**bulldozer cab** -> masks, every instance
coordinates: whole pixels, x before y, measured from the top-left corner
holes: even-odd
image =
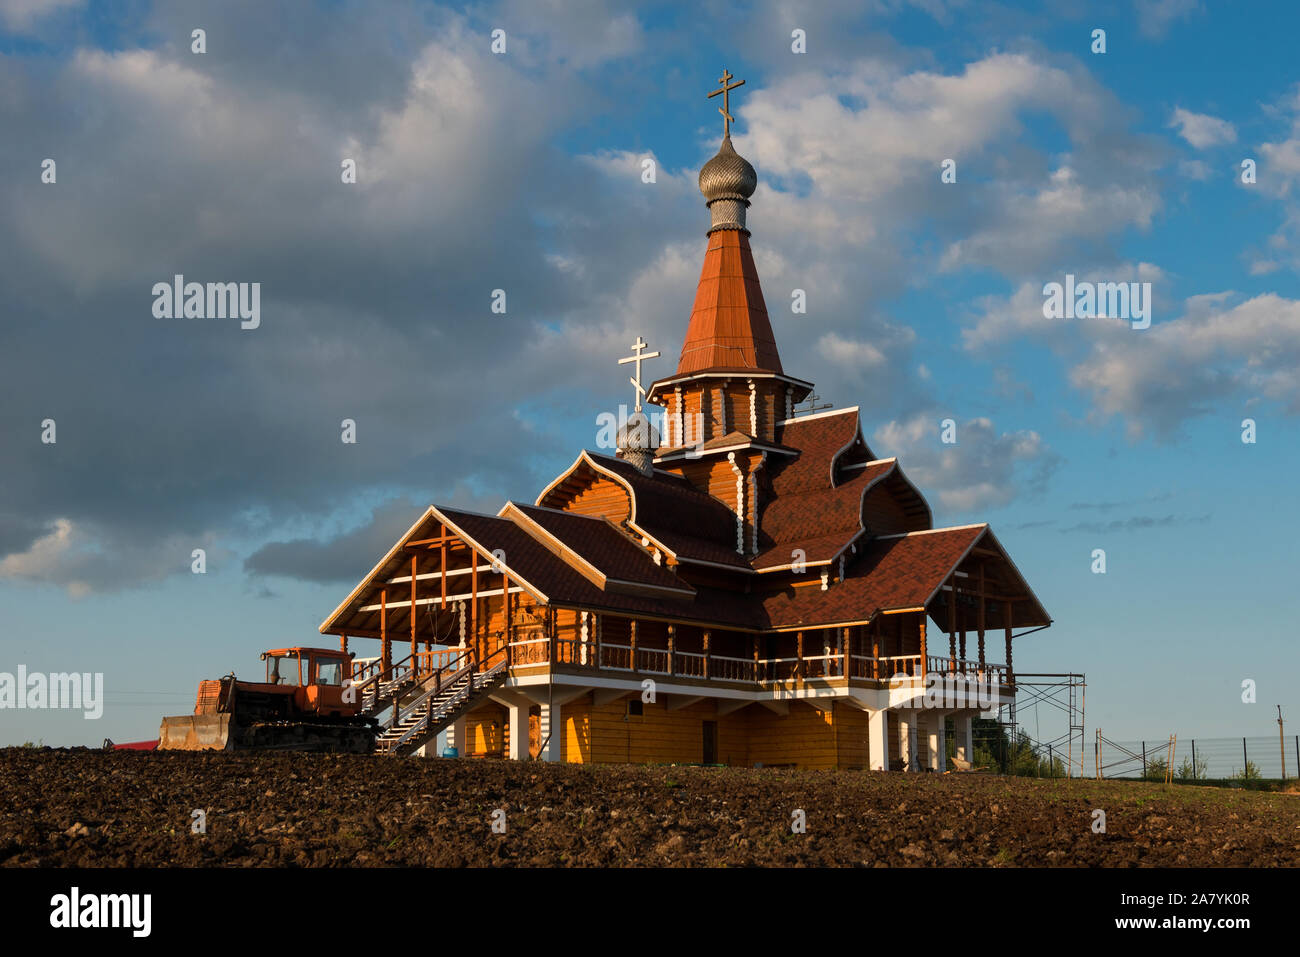
[[[302,680],[305,676],[309,679],[310,671],[304,676],[300,655],[287,652],[266,652],[262,656],[266,663],[266,683],[279,686],[300,686],[310,682]]]
[[[266,663],[266,683],[292,687],[305,687],[318,684],[341,687],[350,670],[351,654],[332,650],[295,647],[268,651],[261,656]]]
[[[294,647],[267,651],[261,655],[266,663],[266,684],[296,689],[295,696],[301,711],[325,715],[349,715],[359,713],[360,707],[353,701],[345,701],[345,680],[351,676],[351,654],[335,650]]]

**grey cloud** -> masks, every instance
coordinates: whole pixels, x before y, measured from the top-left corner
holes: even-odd
[[[366,522],[331,538],[302,538],[286,541],[272,541],[262,546],[244,561],[244,570],[254,577],[282,577],[327,584],[357,582],[409,527],[423,510],[411,500],[397,500],[376,508]]]
[[[1084,522],[1060,529],[1062,534],[1081,532],[1096,534],[1135,531],[1192,524],[1203,524],[1209,521],[1210,514],[1195,516],[1170,514],[1162,516],[1142,515],[1102,522]]]

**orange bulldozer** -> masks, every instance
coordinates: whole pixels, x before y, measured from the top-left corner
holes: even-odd
[[[287,750],[358,753],[373,753],[377,731],[375,719],[363,714],[360,697],[351,686],[352,654],[319,648],[292,647],[264,652],[261,657],[266,663],[266,682],[239,681],[234,675],[200,682],[194,714],[163,718],[158,750]]]

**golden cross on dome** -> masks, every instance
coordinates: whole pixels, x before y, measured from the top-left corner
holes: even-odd
[[[740,80],[733,84],[728,84],[728,80],[735,79],[724,67],[723,76],[719,78],[720,88],[709,93],[707,98],[712,98],[720,94],[724,96],[723,106],[718,109],[724,118],[724,137],[729,137],[729,124],[735,120],[729,113],[729,92],[743,85],[746,81]]]
[[[646,360],[659,357],[661,353],[657,352],[643,354],[643,350],[649,346],[639,335],[637,340],[631,347],[634,351],[634,355],[619,359],[618,364],[635,363],[635,375],[629,378],[635,389],[635,411],[641,411],[641,399],[647,393],[641,383],[642,372],[641,367],[642,362]]]

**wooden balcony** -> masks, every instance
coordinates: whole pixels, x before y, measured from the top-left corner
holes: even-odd
[[[1005,665],[914,654],[883,657],[829,653],[799,657],[745,658],[661,648],[635,647],[625,644],[585,642],[561,638],[538,638],[510,643],[508,650],[510,666],[514,672],[528,673],[552,668],[568,673],[601,673],[623,677],[642,676],[666,677],[696,683],[756,687],[786,686],[807,681],[822,681],[834,683],[863,682],[882,685],[903,676],[909,679],[923,679],[929,671],[981,679],[990,674],[996,687],[1010,685],[1008,671]]]

